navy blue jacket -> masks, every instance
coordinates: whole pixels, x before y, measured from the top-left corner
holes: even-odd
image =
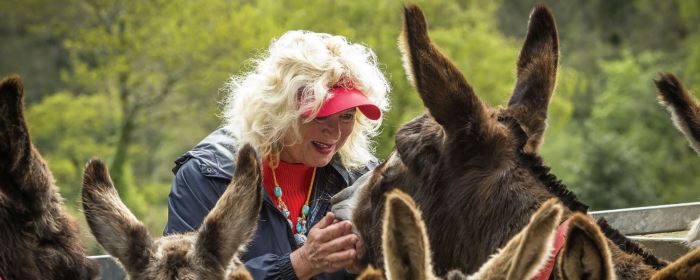
[[[196,230],[221,196],[231,180],[235,165],[236,140],[224,129],[220,128],[209,135],[192,149],[176,160],[173,170],[176,176],[172,184],[168,202],[168,219],[163,235]],[[256,232],[245,253],[241,258],[254,279],[297,279],[292,267],[289,255],[296,247],[292,231],[283,215],[277,210],[269,196],[264,191],[264,200],[260,213]],[[337,155],[330,164],[317,170],[316,180],[311,201],[309,219],[311,229],[330,209],[330,197],[350,185],[361,175],[377,165],[375,161],[368,163],[367,167],[359,171],[350,172],[343,167]],[[354,276],[344,271],[318,275],[312,279],[354,279]]]

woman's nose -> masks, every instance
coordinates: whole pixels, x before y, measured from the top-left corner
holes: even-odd
[[[335,138],[340,134],[340,129],[339,120],[330,119],[327,123],[323,128],[323,132],[327,134],[329,136]]]

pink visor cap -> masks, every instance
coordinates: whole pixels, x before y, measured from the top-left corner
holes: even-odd
[[[321,107],[316,117],[325,117],[352,108],[357,107],[362,114],[371,120],[378,120],[381,116],[381,110],[365,96],[362,92],[355,88],[347,88],[337,87],[330,90],[330,95]],[[310,111],[303,114],[303,116],[307,116],[311,113]]]

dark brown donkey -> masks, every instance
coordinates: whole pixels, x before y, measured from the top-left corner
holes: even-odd
[[[400,43],[407,74],[418,91],[429,112],[404,125],[396,134],[396,151],[361,184],[340,193],[334,199],[334,211],[341,218],[351,218],[367,248],[364,260],[376,267],[382,267],[381,236],[384,195],[397,186],[412,197],[423,212],[433,254],[434,267],[438,276],[443,276],[453,268],[471,275],[499,248],[520,231],[543,202],[557,196],[567,208],[563,217],[569,217],[575,211],[586,212],[587,208],[551,173],[537,153],[545,130],[548,104],[554,89],[559,57],[558,34],[553,16],[545,6],[538,6],[531,12],[527,35],[517,63],[517,82],[506,108],[491,108],[480,100],[457,67],[431,42],[423,13],[416,5],[404,7],[404,25]],[[605,226],[604,231],[616,246],[609,246],[615,263],[615,273],[623,279],[644,279],[667,263],[642,252],[635,245]],[[626,250],[635,254],[623,252],[618,246],[623,246]],[[348,209],[354,209],[351,217],[347,216]]]
[[[693,149],[700,155],[700,102],[689,93],[675,76],[669,73],[661,73],[655,81],[658,91],[657,95],[660,102],[670,113],[675,126],[683,133]],[[696,247],[700,246],[700,218],[691,223],[690,229],[686,238],[687,244],[691,247]]]
[[[144,225],[139,221],[122,202],[109,176],[107,168],[98,160],[91,160],[85,168],[82,196],[86,219],[97,240],[110,254],[118,259],[131,279],[224,279],[235,280],[252,279],[238,257],[255,230],[258,216],[262,202],[262,188],[260,162],[254,149],[249,145],[244,145],[238,153],[234,178],[222,196],[204,220],[198,231],[166,236],[156,240],[152,239]]]
[[[398,189],[394,189],[387,195],[386,210],[383,221],[382,246],[386,273],[369,266],[357,279],[415,279],[440,279],[433,274],[431,252],[425,227],[420,212],[411,198]],[[445,279],[451,280],[462,279],[479,280],[531,279],[538,274],[549,258],[557,229],[561,221],[563,206],[555,199],[549,199],[532,216],[529,223],[504,246],[491,256],[474,274],[467,276],[458,271],[451,271]],[[593,220],[587,215],[576,213],[569,222],[568,239],[559,258],[559,279],[591,279],[610,280],[615,279],[612,263],[606,239]]]
[[[80,241],[78,227],[74,219],[67,214],[63,208],[63,199],[59,193],[47,164],[32,144],[23,113],[23,101],[24,89],[21,79],[17,76],[11,76],[0,81],[0,279],[92,279],[99,273],[97,264],[86,258],[84,248]]]

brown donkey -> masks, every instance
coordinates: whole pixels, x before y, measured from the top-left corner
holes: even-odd
[[[206,218],[197,232],[166,236],[154,241],[144,226],[121,201],[104,164],[98,160],[91,160],[85,168],[82,198],[86,218],[95,237],[108,253],[117,258],[131,279],[252,279],[238,257],[255,230],[259,211],[262,204],[262,188],[260,162],[254,149],[249,145],[244,145],[239,152],[234,176],[226,191]]]
[[[77,223],[62,209],[63,199],[59,193],[47,164],[32,144],[23,113],[23,101],[24,89],[21,79],[17,76],[11,76],[0,81],[0,279],[91,279],[96,277],[99,269],[96,263],[86,258],[84,248],[81,243]]]
[[[693,149],[700,155],[700,102],[689,93],[675,76],[669,73],[661,73],[655,83],[658,89],[657,95],[660,102],[671,114],[674,125],[683,133]],[[686,238],[687,244],[691,247],[696,247],[700,246],[700,218],[691,223],[690,229]]]
[[[416,87],[429,112],[400,127],[396,137],[396,151],[359,184],[340,193],[333,200],[336,217],[352,219],[366,247],[365,261],[376,267],[384,267],[381,246],[383,207],[384,195],[397,186],[412,197],[423,211],[433,255],[433,261],[436,274],[442,277],[454,268],[471,275],[498,249],[525,227],[533,213],[548,199],[558,197],[566,207],[563,214],[567,219],[574,211],[587,212],[587,206],[582,203],[551,173],[536,152],[545,131],[548,104],[554,89],[559,56],[558,35],[554,19],[547,7],[539,6],[531,12],[527,35],[517,63],[517,81],[506,108],[490,108],[479,99],[460,71],[430,40],[422,11],[415,4],[404,7],[404,25],[400,43],[407,74]],[[643,252],[640,248],[602,222],[604,232],[615,245],[609,246],[615,265],[615,272],[621,279],[636,279],[647,278],[667,263]],[[623,252],[620,246],[630,253]]]
[[[393,190],[387,196],[383,226],[382,246],[387,279],[439,279],[433,272],[430,247],[426,230],[419,210],[411,198],[399,190]],[[496,253],[472,275],[466,276],[457,270],[449,272],[446,279],[496,280],[501,279],[530,279],[537,275],[549,258],[556,230],[561,220],[563,208],[555,199],[549,199],[531,218],[529,224],[518,233],[501,249]],[[569,242],[572,246],[565,249],[561,262],[560,279],[609,279],[615,279],[605,239],[602,234],[586,215],[577,214],[571,221],[570,233],[576,242]],[[369,266],[358,279],[384,279],[384,273]],[[583,259],[587,261],[578,262]]]
[[[387,195],[383,223],[382,247],[386,272],[369,267],[357,278],[362,280],[383,279],[439,279],[433,272],[430,246],[425,225],[422,219],[420,211],[411,197],[395,188]],[[467,276],[457,270],[450,271],[445,279],[491,280],[512,279],[533,279],[540,271],[551,256],[551,251],[557,227],[562,221],[563,206],[555,199],[549,199],[532,216],[529,223],[501,249],[491,256],[474,274]],[[575,213],[568,222],[567,238],[562,248],[558,262],[558,279],[573,280],[595,279],[606,280],[616,279],[611,255],[606,238],[596,223],[590,216],[580,213]],[[700,272],[700,248],[682,258],[653,275],[651,279],[696,279]]]

